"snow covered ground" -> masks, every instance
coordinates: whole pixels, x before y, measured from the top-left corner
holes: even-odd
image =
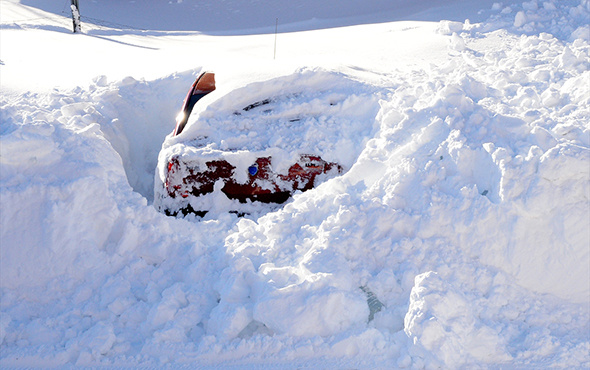
[[[361,368],[554,367],[582,368],[590,366],[590,33],[588,0],[532,1],[520,3],[484,1],[346,1],[336,8],[333,1],[161,1],[124,2],[80,1],[83,34],[72,34],[67,2],[0,0],[0,295],[0,367],[95,366],[204,366]],[[304,113],[337,97],[342,104],[315,120],[331,125],[325,130],[312,126],[336,157],[344,157],[345,173],[306,193],[297,194],[285,206],[242,219],[221,210],[202,219],[165,217],[152,207],[157,157],[191,81],[203,70],[215,71],[218,88],[194,114],[218,123],[244,101],[289,92],[293,86],[319,92],[315,99],[294,99],[291,113]],[[344,144],[333,130],[339,119],[356,133]],[[274,25],[279,17],[276,54]],[[298,141],[295,131],[284,142]],[[327,85],[335,94],[319,93]],[[274,138],[257,137],[270,145]]]

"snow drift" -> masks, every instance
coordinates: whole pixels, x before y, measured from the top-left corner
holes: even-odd
[[[374,48],[383,48],[382,59],[364,58],[365,65],[344,65],[331,60],[318,68],[270,68],[227,83],[231,98],[247,85],[290,93],[291,84],[275,89],[281,81],[297,81],[313,92],[322,76],[359,83],[346,85],[346,95],[373,96],[360,119],[347,121],[360,133],[350,147],[349,171],[259,217],[241,218],[221,212],[205,221],[167,217],[155,211],[151,200],[156,158],[187,88],[201,68],[146,81],[130,78],[111,82],[99,76],[87,86],[38,94],[1,95],[0,268],[2,366],[114,365],[119,366],[195,365],[341,365],[347,367],[567,366],[589,366],[590,234],[590,149],[588,0],[493,4],[484,23],[442,21],[411,24],[427,37],[435,63],[395,64],[391,57],[404,51],[373,37]],[[233,100],[212,100],[202,113],[213,122],[222,119],[212,112],[230,112]],[[359,26],[358,30],[382,36],[415,31],[386,25]],[[380,301],[378,311],[366,301],[372,295]],[[9,35],[30,31],[11,29]],[[298,138],[285,134],[287,143]]]

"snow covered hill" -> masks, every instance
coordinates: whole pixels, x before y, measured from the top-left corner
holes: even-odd
[[[62,366],[279,367],[365,368],[550,367],[590,367],[590,29],[588,0],[557,0],[504,3],[456,1],[346,1],[338,9],[330,2],[253,1],[154,1],[134,2],[81,2],[82,34],[72,34],[66,2],[1,0],[0,43],[0,367]],[[343,102],[329,112],[316,112],[314,145],[321,141],[338,156],[346,155],[345,173],[306,193],[298,193],[286,205],[241,218],[218,209],[203,219],[166,217],[152,207],[156,160],[191,81],[204,69],[216,72],[218,89],[198,105],[195,115],[228,131],[241,122],[225,119],[241,101],[290,92],[293,86],[313,92],[329,84],[335,93],[295,96],[282,106],[283,114],[302,114],[339,96]],[[354,138],[333,134],[333,116],[354,133]],[[268,146],[276,139],[260,134],[252,142]],[[275,57],[274,19],[282,19]],[[301,142],[296,132],[286,132],[283,143]],[[217,14],[215,23],[202,14]],[[330,122],[330,127],[321,131],[320,122]]]
[[[95,1],[80,1],[80,7],[83,18],[86,22],[101,26],[132,29],[142,31],[195,31],[218,34],[245,34],[274,32],[278,20],[281,32],[307,30],[403,20],[436,20],[445,19],[462,22],[469,17],[476,17],[472,20],[484,20],[485,16],[477,13],[483,9],[490,10],[493,0],[480,0],[476,3],[468,0],[429,0],[425,1],[389,0],[373,0],[369,1],[357,0],[300,0],[294,2],[271,0],[221,0],[125,1],[109,2]],[[70,15],[70,0],[21,0],[20,3],[37,8],[50,13],[49,17]]]

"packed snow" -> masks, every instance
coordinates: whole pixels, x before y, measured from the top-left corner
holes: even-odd
[[[450,1],[347,1],[338,11],[328,2],[248,1],[108,2],[81,2],[82,33],[73,34],[69,2],[1,0],[0,53],[0,367],[94,366],[397,368],[524,367],[590,368],[590,2],[586,0],[534,0],[523,3]],[[238,148],[251,156],[269,150],[287,163],[293,151],[320,148],[343,163],[344,173],[304,193],[297,193],[284,205],[241,217],[219,208],[204,217],[167,217],[154,209],[158,158],[198,127],[207,128],[219,148]],[[183,99],[194,78],[203,70],[215,71],[218,89],[198,103],[187,131],[175,138],[170,135]],[[272,113],[259,109],[235,116],[236,109],[273,97]],[[274,132],[265,132],[256,122],[293,122]]]

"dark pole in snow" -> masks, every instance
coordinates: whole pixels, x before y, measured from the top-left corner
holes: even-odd
[[[81,32],[80,17],[79,7],[78,0],[71,0],[71,6],[73,25],[73,31],[74,33],[79,32]]]

